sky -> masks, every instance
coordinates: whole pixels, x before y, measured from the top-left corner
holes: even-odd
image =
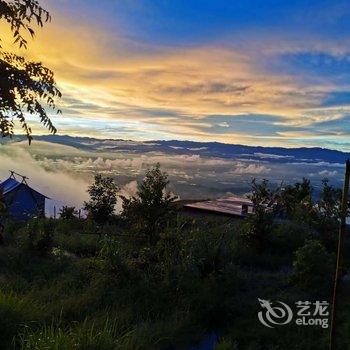
[[[334,1],[213,0],[42,0],[41,4],[51,12],[52,22],[37,30],[35,40],[30,42],[28,51],[20,52],[29,59],[41,61],[55,72],[56,81],[64,96],[59,104],[63,112],[62,116],[51,115],[60,134],[109,138],[144,140],[167,139],[214,141],[237,144],[296,147],[303,146],[318,146],[350,151],[350,3],[346,1]],[[33,119],[35,133],[46,133]],[[14,50],[14,46],[7,42],[7,48]]]

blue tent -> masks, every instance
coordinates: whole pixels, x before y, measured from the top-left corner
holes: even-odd
[[[0,192],[2,195],[6,208],[6,217],[14,219],[18,221],[26,221],[33,217],[44,216],[45,210],[45,199],[48,198],[27,185],[26,177],[22,177],[21,181],[17,180],[13,172],[11,172],[11,176],[6,180],[0,184]]]

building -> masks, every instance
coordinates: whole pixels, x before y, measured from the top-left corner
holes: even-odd
[[[230,216],[239,217],[243,218],[253,212],[253,205],[252,201],[246,198],[238,196],[233,195],[228,197],[207,201],[202,201],[186,204],[184,205],[183,209],[188,212],[195,213],[203,213],[216,214]]]
[[[0,183],[0,192],[6,208],[5,213],[5,217],[24,222],[33,217],[44,216],[45,212],[45,200],[47,197],[27,185],[27,178],[12,171],[10,177],[6,180]],[[0,221],[4,221],[4,217],[1,218]]]

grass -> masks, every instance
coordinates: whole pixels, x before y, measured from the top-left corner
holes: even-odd
[[[82,222],[70,226],[59,221],[52,223],[52,245],[44,252],[36,246],[28,245],[26,227],[11,228],[5,235],[5,244],[0,250],[0,349],[147,349],[188,349],[214,331],[221,335],[216,350],[235,349],[300,349],[325,348],[327,331],[323,329],[298,329],[286,326],[280,334],[265,328],[257,322],[257,297],[292,303],[297,300],[312,300],[320,296],[316,293],[306,292],[290,282],[289,276],[292,272],[293,250],[304,243],[302,232],[294,242],[289,231],[285,238],[287,243],[282,254],[278,254],[278,247],[283,244],[283,230],[280,226],[276,227],[276,237],[271,243],[268,251],[258,254],[240,242],[240,223],[229,221],[224,222],[211,219],[206,223],[192,219],[185,222],[178,222],[165,229],[157,245],[151,247],[140,237],[129,236],[127,231],[120,235],[125,228],[115,227],[116,234],[110,234],[112,227],[108,227],[108,235],[87,233],[91,226],[84,228]]]

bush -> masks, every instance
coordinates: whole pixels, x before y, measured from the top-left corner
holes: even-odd
[[[311,291],[322,294],[329,292],[334,281],[334,272],[335,268],[333,255],[331,255],[319,241],[314,240],[310,240],[305,243],[305,245],[297,250],[295,254],[295,259],[293,263],[295,270],[293,280],[299,287],[307,291]]]
[[[119,243],[113,238],[105,236],[102,242],[102,247],[100,253],[100,257],[104,260],[106,270],[116,275],[123,277],[128,274],[128,269],[126,265],[126,259],[122,251]]]
[[[39,219],[33,219],[27,223],[25,231],[27,235],[25,239],[25,246],[29,252],[36,253],[40,255],[44,255],[51,251],[53,244],[53,240],[54,222],[53,220]]]
[[[78,212],[75,207],[63,206],[60,210],[59,214],[61,219],[66,220],[73,220],[77,217],[78,213]]]
[[[91,257],[97,255],[101,247],[100,240],[99,236],[92,234],[82,234],[78,233],[73,235],[66,235],[56,234],[54,240],[57,247],[75,255],[79,257]]]
[[[307,226],[297,223],[290,221],[284,221],[279,223],[275,223],[272,228],[270,236],[271,250],[275,253],[282,254],[282,253],[288,256],[288,258],[293,257],[295,251],[304,245],[306,240],[312,238],[313,232]]]

